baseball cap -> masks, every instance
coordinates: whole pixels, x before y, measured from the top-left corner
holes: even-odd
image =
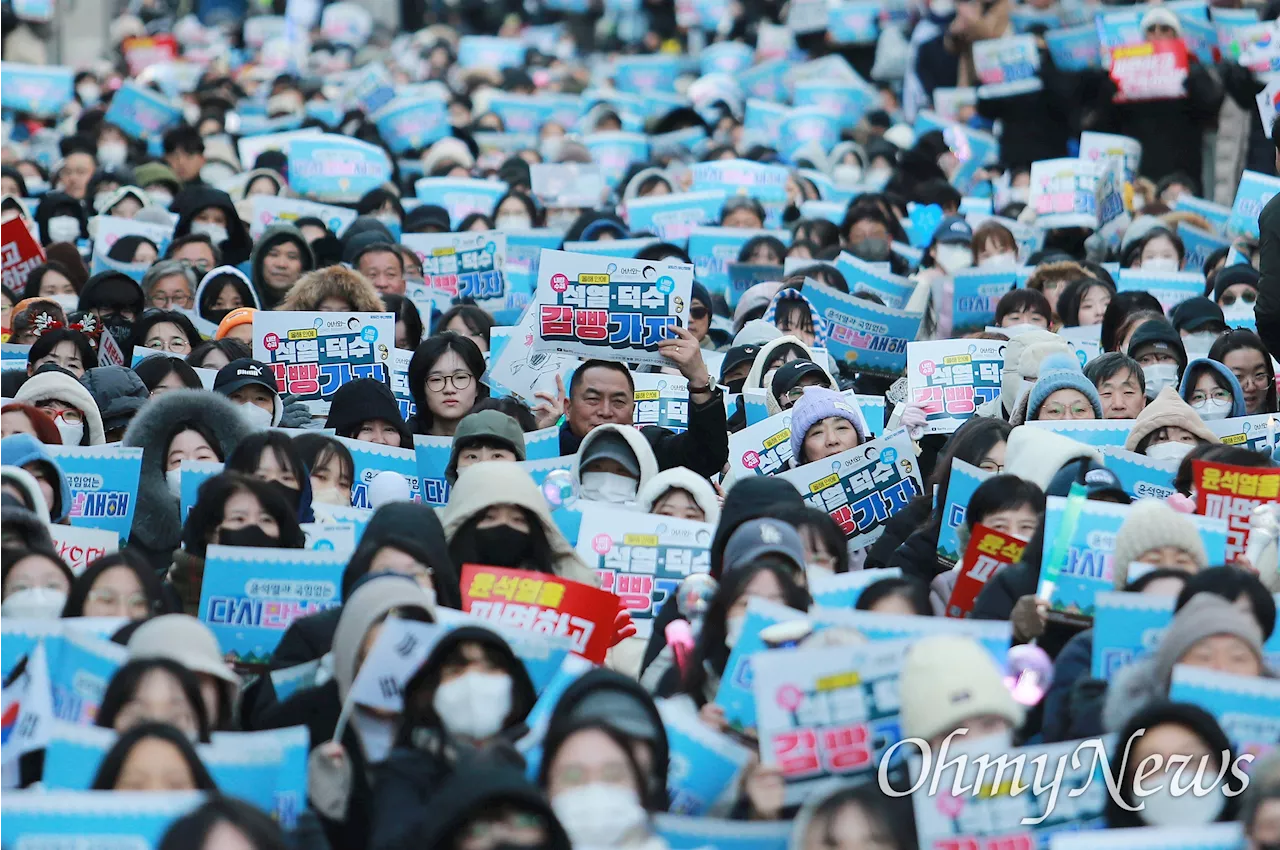
[[[724,381],[724,376],[738,366],[745,362],[753,362],[762,348],[758,345],[752,343],[731,347],[726,353],[722,361],[722,367],[719,380]]]
[[[231,362],[218,371],[212,389],[219,394],[228,395],[244,387],[256,384],[267,388],[273,393],[278,393],[274,373],[264,364],[250,358],[242,358]]]
[[[781,398],[781,396],[797,386],[802,378],[807,375],[816,374],[822,378],[821,385],[830,387],[831,382],[829,377],[820,365],[809,360],[798,359],[788,362],[777,370],[773,377],[770,388],[775,398]]]
[[[1081,457],[1066,463],[1051,479],[1045,491],[1047,496],[1067,497],[1072,484],[1078,482],[1084,484],[1089,500],[1115,500],[1122,504],[1128,504],[1132,501],[1115,474],[1091,458]]]
[[[779,555],[791,561],[798,572],[804,572],[805,552],[802,540],[794,527],[778,520],[764,518],[752,520],[742,524],[733,532],[725,546],[723,559],[725,572],[744,566],[763,555],[770,554]]]
[[[972,228],[962,216],[952,215],[944,218],[934,233],[933,242],[937,244],[949,243],[956,244],[968,244],[972,243],[973,233]]]
[[[585,469],[592,462],[602,459],[611,459],[617,462],[639,479],[640,473],[639,461],[625,438],[615,432],[607,431],[591,439],[582,451],[579,463],[579,470]]]
[[[1171,314],[1171,321],[1176,330],[1181,331],[1194,332],[1208,325],[1215,325],[1220,329],[1226,327],[1223,311],[1213,300],[1203,296],[1196,296],[1180,302],[1173,310]]]

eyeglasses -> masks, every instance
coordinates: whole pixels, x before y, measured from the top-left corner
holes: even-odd
[[[433,374],[429,375],[427,379],[427,386],[431,391],[438,392],[443,391],[447,382],[451,382],[454,388],[459,390],[467,388],[472,383],[472,376],[469,372],[459,371],[451,375]]]
[[[1069,411],[1071,418],[1084,418],[1091,412],[1092,408],[1087,405],[1081,404],[1074,404],[1069,407],[1059,404],[1053,404],[1044,406],[1042,413],[1043,418],[1065,418]]]
[[[184,338],[178,337],[169,339],[167,344],[165,340],[158,338],[154,338],[147,341],[146,346],[151,349],[166,351],[173,353],[188,353],[191,349],[189,342]]]
[[[1238,299],[1245,304],[1251,304],[1255,303],[1257,295],[1254,290],[1246,290]],[[1237,298],[1234,294],[1228,293],[1224,293],[1220,298],[1220,305],[1226,307],[1232,306],[1236,303]]]
[[[80,411],[72,409],[56,410],[44,405],[37,405],[37,407],[48,412],[51,417],[62,420],[69,423],[79,423],[84,421],[83,415]]]
[[[691,306],[689,313],[691,318],[695,320],[702,320],[708,317],[709,312],[705,307],[699,306]]]
[[[1249,376],[1239,375],[1236,376],[1242,388],[1247,385],[1253,387],[1264,388],[1270,383],[1271,379],[1270,375],[1265,371],[1260,370]]]
[[[979,464],[979,468],[986,472],[997,474],[1003,473],[1005,468],[1003,464],[997,464],[992,461],[984,460]]]
[[[170,296],[166,294],[154,294],[151,299],[151,305],[156,308],[161,309],[168,309],[171,307],[186,308],[190,308],[192,301],[191,296]]]
[[[1231,394],[1226,390],[1220,388],[1216,388],[1206,393],[1200,390],[1194,391],[1190,400],[1192,404],[1194,404],[1208,400],[1231,401]]]

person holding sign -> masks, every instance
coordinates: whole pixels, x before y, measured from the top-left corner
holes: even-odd
[[[333,395],[325,428],[332,428],[337,436],[406,449],[413,449],[412,434],[400,414],[399,404],[389,387],[381,381],[371,378],[359,378],[342,385]]]
[[[792,409],[791,442],[794,468],[835,455],[859,445],[867,438],[865,421],[852,400],[840,393],[820,387],[808,387]]]
[[[659,515],[705,522],[713,526],[718,522],[721,508],[716,492],[706,480],[690,470],[680,467],[658,473],[640,488],[637,498],[637,509]]]
[[[489,388],[479,382],[486,370],[484,358],[479,349],[470,339],[451,332],[446,332],[427,338],[415,351],[408,368],[408,384],[417,412],[408,419],[407,426],[413,433],[440,436],[453,436],[460,420],[470,412],[476,400],[489,396]]]
[[[1217,444],[1222,441],[1204,423],[1196,412],[1171,388],[1164,388],[1156,399],[1146,406],[1135,421],[1125,441],[1125,449],[1158,459],[1171,460],[1182,460],[1196,445]]]

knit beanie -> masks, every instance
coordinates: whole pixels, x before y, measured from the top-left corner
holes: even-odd
[[[1218,635],[1227,635],[1235,637],[1246,643],[1261,663],[1264,663],[1261,631],[1254,618],[1244,614],[1234,605],[1222,597],[1210,592],[1202,592],[1197,594],[1180,609],[1163,635],[1155,653],[1154,666],[1155,681],[1167,692],[1174,666],[1201,640]]]
[[[844,418],[852,424],[861,442],[866,440],[867,434],[864,420],[854,401],[836,391],[820,387],[812,386],[805,388],[803,395],[792,408],[791,445],[793,456],[799,465],[805,437],[809,429],[815,424],[829,417],[837,417]]]
[[[1067,389],[1076,390],[1085,396],[1093,408],[1096,420],[1103,418],[1101,401],[1096,388],[1082,372],[1077,358],[1072,354],[1052,353],[1044,358],[1039,365],[1039,378],[1030,390],[1027,412],[1027,420],[1038,419],[1039,410],[1050,395],[1058,390]]]
[[[1187,516],[1176,511],[1163,501],[1154,499],[1141,499],[1131,506],[1116,536],[1112,562],[1112,569],[1115,589],[1122,590],[1127,586],[1130,564],[1151,549],[1172,545],[1192,556],[1196,562],[1198,571],[1208,567],[1207,554],[1194,521]]]
[[[1142,440],[1159,429],[1170,426],[1178,427],[1190,432],[1199,440],[1216,444],[1220,443],[1220,439],[1205,424],[1196,411],[1187,404],[1173,387],[1165,387],[1139,414],[1134,423],[1125,442],[1124,448],[1129,451],[1136,451]]]
[[[458,456],[461,450],[471,443],[479,441],[500,443],[509,447],[515,453],[517,461],[524,461],[526,457],[526,450],[523,432],[515,419],[497,410],[482,410],[464,416],[459,422],[455,432],[449,461],[444,474],[450,484],[456,481]]]
[[[1228,287],[1238,284],[1246,284],[1258,289],[1261,274],[1249,263],[1239,263],[1221,269],[1214,278],[1214,302],[1218,301]]]
[[[901,729],[903,737],[929,739],[954,730],[970,719],[985,715],[995,715],[1006,719],[1016,728],[1022,724],[1024,713],[1003,682],[1002,674],[988,651],[972,638],[956,635],[938,635],[918,640],[907,653],[899,680]]]

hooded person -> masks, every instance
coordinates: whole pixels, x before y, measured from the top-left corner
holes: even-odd
[[[514,464],[499,462],[482,462],[469,467],[460,474],[441,513],[441,520],[454,562],[462,566],[469,563],[525,569],[551,574],[592,586],[599,585],[596,572],[582,561],[553,520],[546,500],[528,473]]]
[[[1080,458],[1089,458],[1101,466],[1105,463],[1100,450],[1070,438],[1046,429],[1024,425],[1013,429],[1007,439],[1004,472],[1015,475],[1035,484],[1046,491],[1054,477],[1068,462]]]
[[[45,497],[40,483],[33,474],[19,465],[0,465],[0,482],[6,489],[16,491],[18,495],[6,493],[18,502],[16,506],[33,513],[42,525],[47,526],[51,521],[49,504]],[[8,446],[4,446],[8,450],[13,450]]]
[[[172,553],[180,545],[183,526],[179,502],[170,482],[171,456],[175,451],[175,438],[187,431],[197,435],[218,459],[225,461],[251,429],[235,404],[218,395],[204,390],[175,390],[158,396],[142,407],[131,421],[122,441],[124,447],[140,447],[143,451],[133,525],[129,538],[129,547],[145,555],[157,569],[167,569],[172,561]]]
[[[761,320],[774,324],[783,334],[798,337],[811,349],[817,348],[826,349],[827,325],[820,313],[800,290],[787,287],[780,290],[771,300],[763,315]]]
[[[640,490],[658,473],[658,465],[649,443],[635,427],[607,423],[598,426],[590,431],[580,444],[573,468],[574,478],[581,496],[588,500],[622,505],[634,503]]]
[[[268,227],[254,245],[251,257],[251,278],[260,301],[268,309],[274,309],[294,293],[290,288],[304,276],[316,269],[316,258],[310,245],[297,227],[286,223],[276,223]],[[290,245],[295,249],[295,253],[285,252],[279,256],[271,254],[274,249]],[[283,310],[314,310],[318,307],[291,307],[279,306]],[[317,306],[326,295],[340,293],[325,293],[313,301]],[[371,311],[364,307],[355,308],[362,311]],[[312,303],[309,298],[302,303]],[[376,311],[382,311],[380,303]]]
[[[1075,355],[1054,353],[1047,356],[1040,362],[1038,378],[1022,401],[1017,404],[1010,418],[1010,423],[1016,426],[1028,421],[1056,419],[1063,420],[1093,419],[1098,420],[1103,418],[1102,402],[1096,387],[1084,374]]]
[[[39,228],[39,237],[41,244],[46,246],[55,242],[75,242],[88,237],[87,226],[87,212],[84,204],[64,192],[52,191],[42,196],[33,217]]]
[[[454,435],[449,460],[445,470],[445,477],[450,485],[454,484],[462,470],[474,464],[489,461],[526,461],[526,448],[523,431],[516,420],[498,410],[482,410],[469,413],[460,420]]]
[[[30,550],[47,552],[56,551],[56,547],[52,540],[49,529],[47,514],[39,514],[10,492],[4,492],[0,497],[0,531],[5,546],[14,546]],[[61,606],[52,616],[60,614]]]
[[[1205,421],[1244,416],[1247,412],[1245,395],[1239,381],[1231,370],[1220,362],[1205,358],[1191,360],[1185,369],[1178,389],[1181,398]]]
[[[33,499],[32,506],[39,515],[43,506],[43,518],[47,518],[49,522],[59,523],[65,520],[72,507],[72,493],[67,478],[45,446],[29,434],[15,434],[0,440],[0,448],[5,466],[25,471],[37,484],[41,501],[37,504]],[[28,484],[23,490],[30,489]]]
[[[843,783],[831,789],[824,789],[808,795],[794,817],[787,850],[828,850],[847,847],[874,847],[883,850],[907,850],[917,845],[910,800],[889,794],[872,780],[855,784]]]
[[[509,766],[477,763],[462,767],[432,800],[430,808],[412,815],[414,825],[412,847],[457,848],[466,846],[467,835],[478,833],[493,837],[493,843],[484,845],[507,850],[572,850],[571,842],[540,789],[526,778],[523,770]],[[393,844],[384,849],[392,850],[398,846]],[[373,850],[385,850],[378,845]]]
[[[1154,400],[1165,387],[1176,388],[1188,363],[1188,358],[1181,336],[1170,323],[1162,319],[1152,319],[1139,325],[1130,338],[1127,354],[1142,366],[1147,398]]]
[[[339,312],[385,312],[385,307],[380,296],[371,283],[360,273],[337,265],[309,272],[296,279],[276,309],[287,311],[310,311],[325,310]]]
[[[119,442],[133,417],[150,397],[150,393],[141,379],[132,369],[122,366],[102,366],[86,370],[80,381],[93,396],[102,418],[105,442]]]
[[[352,687],[360,666],[388,617],[434,623],[436,603],[432,595],[403,576],[385,576],[363,583],[345,602],[333,636],[333,677],[324,684],[300,691],[262,713],[263,729],[306,725],[312,749],[308,767],[308,799],[319,815],[331,846],[362,850],[368,846],[373,798],[371,775],[373,767],[388,758],[395,736],[399,717],[366,710],[351,700]]]
[[[211,730],[228,731],[236,729],[236,716],[240,679],[224,660],[217,639],[207,625],[196,618],[185,614],[164,614],[145,621],[129,636],[126,644],[129,660],[163,658],[177,662],[197,677]]]
[[[1110,732],[1118,731],[1148,705],[1168,697],[1174,668],[1178,664],[1212,669],[1243,676],[1263,676],[1274,679],[1274,674],[1266,667],[1261,630],[1253,616],[1243,616],[1239,608],[1222,597],[1208,592],[1200,592],[1179,609],[1151,655],[1123,667],[1111,679],[1102,713],[1103,727]]]
[[[198,284],[194,296],[197,316],[217,326],[232,310],[243,307],[262,309],[262,304],[257,291],[248,278],[236,267],[229,265],[221,265],[207,272]]]
[[[93,396],[74,376],[60,369],[43,367],[25,381],[14,396],[14,402],[29,404],[42,410],[53,418],[61,436],[63,446],[92,446],[105,444],[105,432],[101,415]]]
[[[764,390],[766,406],[769,416],[781,412],[781,406],[771,391],[774,372],[788,361],[795,359],[805,359],[816,362],[812,349],[799,338],[792,335],[784,335],[768,342],[761,347],[743,385],[743,390]],[[826,371],[832,387],[839,386],[825,363],[817,363]]]
[[[403,813],[429,811],[432,797],[453,781],[456,772],[472,765],[524,766],[513,745],[527,730],[524,721],[538,697],[524,665],[501,635],[483,626],[463,625],[444,634],[402,688],[404,711],[394,748],[387,760],[377,767],[370,845],[377,850],[418,847],[419,822]]]
[[[760,320],[773,299],[784,286],[780,281],[765,281],[749,287],[740,297],[732,317],[733,321],[732,329],[735,336],[744,330],[745,326],[753,320]],[[767,322],[764,324],[772,326],[774,322]],[[735,345],[739,342],[735,337]]]
[[[386,383],[373,378],[359,378],[342,385],[333,395],[325,428],[333,429],[336,436],[396,446],[403,449],[413,449],[412,435],[402,417],[399,403]]]
[[[1208,567],[1208,557],[1197,526],[1190,517],[1175,510],[1164,501],[1148,498],[1133,502],[1115,537],[1112,565],[1114,588],[1122,591],[1136,576],[1130,569],[1138,563],[1157,568],[1164,567],[1178,569],[1191,575]]]
[[[139,283],[121,272],[108,270],[92,275],[80,290],[79,310],[91,313],[98,318],[103,328],[110,333],[120,348],[126,362],[131,362],[132,352],[131,336],[133,323],[143,312],[146,306],[145,295]]]
[[[1024,386],[1037,379],[1042,361],[1051,354],[1059,353],[1074,356],[1073,350],[1063,338],[1049,331],[1041,329],[1032,329],[1016,335],[1006,344],[1001,375],[1001,390],[997,398],[979,405],[975,415],[996,417],[1010,420],[1022,397]]]
[[[1166,387],[1142,411],[1134,421],[1125,442],[1124,449],[1159,459],[1182,459],[1196,445],[1217,444],[1222,441],[1207,427],[1193,408],[1184,401],[1172,387]]]
[[[250,259],[253,242],[235,207],[234,202],[226,192],[203,185],[188,185],[175,199],[172,209],[180,215],[174,231],[174,238],[178,239],[193,233],[205,233],[221,252],[223,263],[237,267]],[[207,220],[218,217],[217,212],[221,213],[222,223]]]
[[[721,510],[720,501],[715,491],[706,479],[683,467],[677,467],[658,473],[648,480],[637,494],[636,507],[639,511],[704,522],[713,527],[718,523]]]

